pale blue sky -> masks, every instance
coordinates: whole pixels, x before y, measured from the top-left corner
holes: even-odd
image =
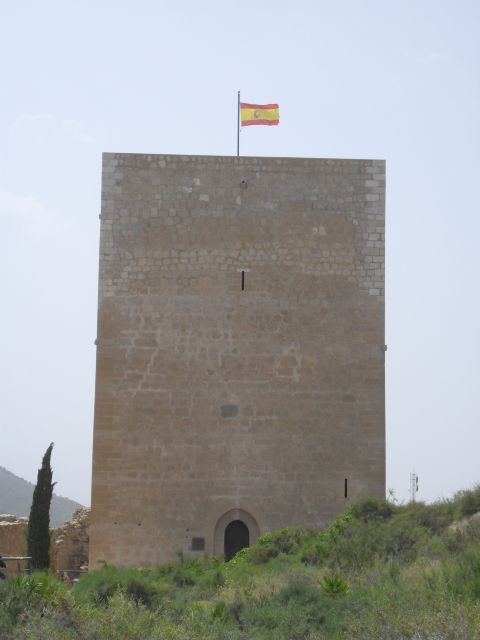
[[[245,129],[240,136],[243,155],[382,158],[387,160],[387,483],[402,500],[408,497],[409,472],[415,470],[420,477],[419,499],[434,500],[480,481],[478,458],[480,447],[480,254],[478,248],[480,233],[480,3],[476,1],[266,1],[253,3],[221,1],[17,1],[0,0],[0,298],[2,311],[0,341],[0,422],[2,449],[0,464],[32,481],[48,442],[55,441],[53,463],[58,493],[89,504],[95,363],[96,311],[101,151],[234,155],[237,88],[245,101],[280,103],[281,126]]]

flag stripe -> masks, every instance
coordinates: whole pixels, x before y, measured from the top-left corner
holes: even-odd
[[[245,103],[240,103],[240,108],[251,109],[263,110],[266,109],[278,109],[280,105],[276,104],[268,104],[264,105]]]
[[[279,113],[275,110],[269,111],[263,110],[265,111],[250,111],[242,110],[241,117],[242,121],[263,119],[266,120],[279,120]]]
[[[242,120],[266,119],[271,120],[279,120],[279,109],[273,109],[269,110],[265,109],[248,109],[244,108],[246,109],[241,109],[241,114]]]
[[[274,120],[263,120],[257,119],[255,120],[250,120],[242,121],[241,123],[242,127],[246,126],[259,125],[267,125],[272,126],[280,124],[278,119]]]

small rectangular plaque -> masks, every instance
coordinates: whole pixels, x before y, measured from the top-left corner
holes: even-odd
[[[201,551],[205,550],[205,538],[201,537],[193,537],[192,540],[191,549],[194,551]]]

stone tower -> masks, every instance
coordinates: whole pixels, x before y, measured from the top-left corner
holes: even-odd
[[[97,358],[90,551],[91,569],[102,559],[119,565],[147,565],[173,560],[177,551],[198,557],[208,553],[228,557],[267,531],[286,526],[322,528],[353,500],[364,495],[385,496],[384,343],[384,239],[385,163],[379,160],[358,160],[103,154],[103,159]]]

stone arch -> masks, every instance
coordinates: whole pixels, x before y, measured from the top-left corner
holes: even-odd
[[[251,545],[255,543],[260,534],[260,529],[254,517],[248,512],[238,508],[230,510],[222,515],[216,523],[214,531],[214,555],[224,558],[224,536],[226,527],[231,523],[238,520],[244,523],[248,529],[249,537],[249,544]]]

